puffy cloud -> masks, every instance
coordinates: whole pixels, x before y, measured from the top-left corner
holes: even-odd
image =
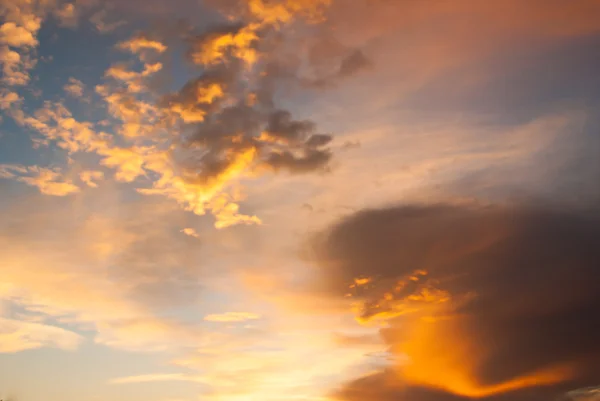
[[[0,44],[8,45],[14,47],[35,47],[39,43],[34,35],[39,28],[39,23],[34,25],[30,26],[31,30],[21,26],[17,26],[14,22],[7,22],[0,26]]]
[[[139,36],[123,42],[120,42],[117,46],[119,49],[128,51],[135,54],[145,50],[152,50],[161,53],[166,52],[167,48],[164,44],[158,41],[149,39],[143,36]]]
[[[2,63],[3,81],[8,86],[24,85],[28,83],[30,78],[28,72],[36,64],[31,52],[38,46],[37,34],[41,26],[42,20],[51,4],[43,2],[42,3],[17,0],[0,4],[0,15],[4,21],[0,28],[0,63]]]
[[[71,79],[70,77],[67,84],[65,84],[63,88],[66,93],[71,96],[75,98],[79,98],[83,96],[85,88],[83,82],[75,78],[71,77]]]
[[[80,2],[80,4],[72,3],[65,3],[58,7],[52,12],[62,26],[72,27],[76,27],[78,22],[79,16],[82,10],[83,2]]]
[[[16,86],[25,85],[30,81],[30,77],[26,69],[27,63],[18,52],[12,50],[7,46],[0,46],[0,59],[2,66],[3,82],[10,86]]]
[[[85,152],[99,155],[101,165],[115,170],[115,179],[124,182],[133,182],[139,179],[150,179],[150,186],[137,189],[143,194],[167,196],[200,216],[208,212],[216,217],[215,227],[223,228],[238,224],[259,224],[259,217],[241,212],[241,181],[271,172],[286,171],[294,173],[325,171],[332,155],[328,147],[332,137],[318,132],[313,121],[294,119],[290,112],[276,106],[277,80],[287,74],[272,73],[277,58],[285,59],[278,52],[278,37],[285,37],[287,25],[303,20],[313,23],[320,22],[323,10],[329,5],[329,1],[291,1],[273,2],[252,1],[238,4],[236,23],[215,27],[189,39],[189,56],[194,62],[203,66],[200,74],[174,93],[160,94],[152,87],[151,80],[160,79],[164,67],[161,58],[167,49],[162,40],[142,33],[116,45],[118,49],[135,54],[143,64],[139,70],[126,63],[113,64],[104,73],[105,82],[96,87],[96,92],[107,103],[109,115],[116,120],[111,134],[97,130],[94,123],[77,120],[63,104],[48,102],[32,115],[21,115],[17,122],[42,134],[42,139],[34,138],[37,145],[56,144],[70,153]],[[11,53],[4,65],[13,82],[27,83],[26,69],[19,53]],[[83,83],[71,78],[64,89],[74,97],[83,94]],[[343,70],[354,70],[355,58],[343,63]],[[77,12],[67,5],[63,10]]]
[[[82,182],[83,182],[88,186],[93,188],[97,188],[98,187],[98,183],[96,183],[104,178],[104,173],[101,171],[90,170],[86,170],[79,173],[79,176]]]
[[[70,111],[61,103],[57,103],[45,102],[44,107],[38,110],[32,115],[23,117],[19,123],[34,130],[42,136],[42,139],[35,138],[39,144],[49,145],[51,142],[55,142],[59,148],[64,149],[72,153],[84,151],[91,151],[108,148],[111,143],[111,137],[104,133],[95,131],[93,123],[87,122],[81,122],[75,119]]]
[[[520,207],[473,207],[422,205],[362,211],[345,219],[317,238],[314,252],[322,267],[324,288],[341,297],[348,293],[360,323],[369,324],[386,323],[380,334],[399,361],[391,372],[359,380],[340,392],[340,397],[347,400],[413,398],[436,399],[435,395],[418,396],[421,387],[440,394],[437,399],[484,398],[505,394],[546,394],[546,390],[558,394],[566,389],[594,384],[600,353],[596,340],[600,325],[593,311],[600,305],[596,263],[600,223],[597,212],[561,211]],[[356,286],[356,279],[371,278],[362,286]]]
[[[22,100],[20,96],[15,92],[5,91],[0,91],[0,110],[5,110],[10,109],[13,105],[17,104]]]
[[[258,41],[257,28],[256,24],[246,26],[227,26],[222,29],[211,31],[194,39],[192,48],[190,52],[190,56],[193,62],[200,65],[210,65],[222,62],[230,55],[243,60],[250,65],[256,63],[258,56],[254,44]]]

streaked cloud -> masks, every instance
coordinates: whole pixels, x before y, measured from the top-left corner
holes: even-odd
[[[110,381],[113,384],[123,384],[142,383],[153,382],[176,381],[180,381],[201,382],[201,379],[193,376],[183,374],[176,373],[172,374],[156,374],[133,376],[117,378]]]
[[[226,323],[233,322],[242,322],[260,319],[260,315],[254,313],[244,312],[228,312],[220,314],[210,314],[205,316],[204,319],[205,321]]]
[[[14,353],[27,350],[45,347],[54,347],[66,350],[75,350],[83,340],[81,336],[73,332],[58,327],[42,324],[4,318],[0,317],[0,353]]]
[[[65,196],[79,192],[80,188],[76,185],[70,179],[64,178],[62,173],[56,169],[33,166],[9,165],[0,165],[0,178],[11,178],[31,186],[37,187],[42,194],[54,196]]]
[[[90,18],[90,21],[98,32],[102,34],[106,34],[112,32],[121,27],[127,24],[127,22],[123,20],[115,19],[111,19],[106,9],[101,9],[93,14]]]

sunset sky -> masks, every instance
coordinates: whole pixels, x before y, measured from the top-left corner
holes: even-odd
[[[48,401],[600,401],[600,0],[0,0],[0,400]]]

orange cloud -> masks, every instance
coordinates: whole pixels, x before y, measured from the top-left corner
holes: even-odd
[[[70,78],[69,78],[68,82],[63,88],[66,93],[73,97],[78,98],[82,97],[85,89],[83,82],[79,80],[72,77]]]
[[[31,186],[37,187],[41,193],[53,196],[65,196],[79,192],[80,188],[74,184],[71,179],[64,179],[61,173],[54,169],[46,168],[35,166],[5,165],[0,165],[0,177],[5,178],[11,178]]]
[[[194,63],[202,65],[209,65],[221,62],[226,58],[228,51],[231,51],[234,56],[243,60],[250,65],[254,64],[257,60],[258,56],[256,50],[251,46],[258,38],[256,31],[260,26],[252,24],[242,28],[238,32],[213,33],[197,41],[192,51],[191,56]]]
[[[361,211],[337,224],[316,241],[315,250],[323,269],[323,280],[339,298],[348,292],[347,285],[356,281],[355,276],[375,277],[371,285],[359,287],[355,283],[351,299],[357,320],[367,326],[384,323],[380,334],[396,358],[392,376],[380,373],[394,382],[373,390],[373,397],[392,391],[394,386],[426,389],[468,398],[484,398],[526,390],[539,391],[545,388],[586,383],[593,378],[599,355],[590,313],[600,302],[594,264],[597,251],[593,243],[599,227],[597,213],[559,212],[521,208],[427,205]],[[572,332],[581,335],[576,345],[572,341]],[[588,279],[574,279],[575,270]],[[572,290],[565,290],[566,280],[572,283]]]
[[[13,106],[19,103],[22,99],[16,92],[1,91],[0,94],[0,110],[7,110],[11,108]]]
[[[98,186],[97,181],[99,181],[103,179],[105,174],[101,171],[97,171],[87,170],[86,171],[82,171],[79,175],[80,179],[88,186],[93,188],[97,188]]]
[[[452,308],[447,305],[433,303],[416,308],[412,311],[413,315],[403,321],[402,334],[396,339],[392,339],[396,351],[405,355],[407,359],[397,369],[399,381],[406,381],[412,385],[429,387],[441,390],[457,395],[472,398],[482,398],[532,387],[537,387],[561,383],[572,378],[575,371],[572,366],[568,364],[548,367],[503,381],[490,384],[478,380],[480,364],[488,353],[485,345],[470,342],[470,335],[466,328],[471,323],[456,315]],[[399,316],[390,313],[389,318]]]
[[[192,228],[184,228],[181,232],[188,236],[196,238],[200,238],[200,236],[196,230]]]
[[[5,44],[14,47],[32,47],[37,46],[38,42],[34,35],[38,28],[39,30],[39,25],[31,25],[27,28],[21,26],[17,26],[14,22],[7,22],[0,26],[0,44]]]
[[[313,134],[315,124],[304,121],[294,121],[289,113],[269,106],[266,113],[259,111],[272,89],[263,64],[257,65],[263,59],[256,45],[269,37],[262,34],[280,30],[295,17],[311,20],[328,5],[328,1],[297,0],[273,3],[252,0],[241,15],[243,23],[235,28],[217,29],[193,39],[189,53],[193,61],[206,67],[201,76],[189,82],[178,93],[161,95],[149,87],[149,81],[164,69],[162,58],[168,47],[160,41],[141,34],[115,45],[119,49],[134,54],[144,66],[137,69],[126,63],[112,64],[104,73],[105,82],[96,86],[95,91],[105,102],[110,116],[117,120],[109,133],[100,131],[93,122],[77,120],[63,103],[49,102],[30,116],[22,110],[12,113],[19,124],[37,131],[42,136],[34,139],[37,146],[47,146],[53,143],[69,152],[70,158],[80,151],[100,156],[99,165],[113,169],[115,180],[128,183],[145,180],[149,185],[137,189],[141,194],[166,196],[198,215],[210,213],[216,218],[215,227],[224,228],[239,224],[261,224],[261,218],[241,212],[241,181],[252,176],[285,170],[295,173],[312,171],[323,167],[330,159],[330,152],[323,148],[330,140],[329,136]],[[40,187],[45,194],[73,193],[79,190],[69,181],[59,182],[58,178],[45,171],[37,181],[25,176],[19,180]],[[26,82],[28,77],[23,66],[29,62],[20,53],[0,47],[6,54],[3,67],[15,81]],[[18,25],[37,33],[37,14],[32,12],[25,22],[15,19],[5,30],[12,32]],[[270,114],[275,124],[271,133],[280,139],[275,142],[256,138],[259,125],[271,125]],[[64,89],[70,96],[81,97],[84,91],[83,82],[71,78]],[[206,141],[185,138],[192,124],[196,124],[195,132],[207,132]],[[85,172],[79,178],[89,186],[94,187],[99,176],[91,176]],[[78,14],[76,7],[64,7],[56,12],[65,13],[65,18]],[[11,107],[19,102],[8,95],[3,100],[4,107]],[[236,62],[238,58],[250,68],[244,68]],[[245,101],[255,94],[254,102]],[[255,96],[259,90],[263,99]]]
[[[136,37],[124,42],[121,42],[116,46],[120,49],[129,51],[135,54],[141,51],[146,50],[152,50],[161,53],[166,52],[167,48],[163,43],[140,36],[141,37]]]

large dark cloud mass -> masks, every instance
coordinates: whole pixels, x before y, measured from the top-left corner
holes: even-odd
[[[346,400],[429,400],[471,398],[508,399],[550,399],[568,390],[600,383],[600,235],[600,220],[597,211],[563,211],[516,207],[403,206],[395,208],[362,211],[340,222],[316,239],[315,254],[323,269],[324,285],[328,291],[341,296],[351,290],[362,309],[359,318],[364,322],[383,318],[391,324],[380,332],[393,354],[409,358],[389,371],[357,380],[341,390],[338,396]]]

